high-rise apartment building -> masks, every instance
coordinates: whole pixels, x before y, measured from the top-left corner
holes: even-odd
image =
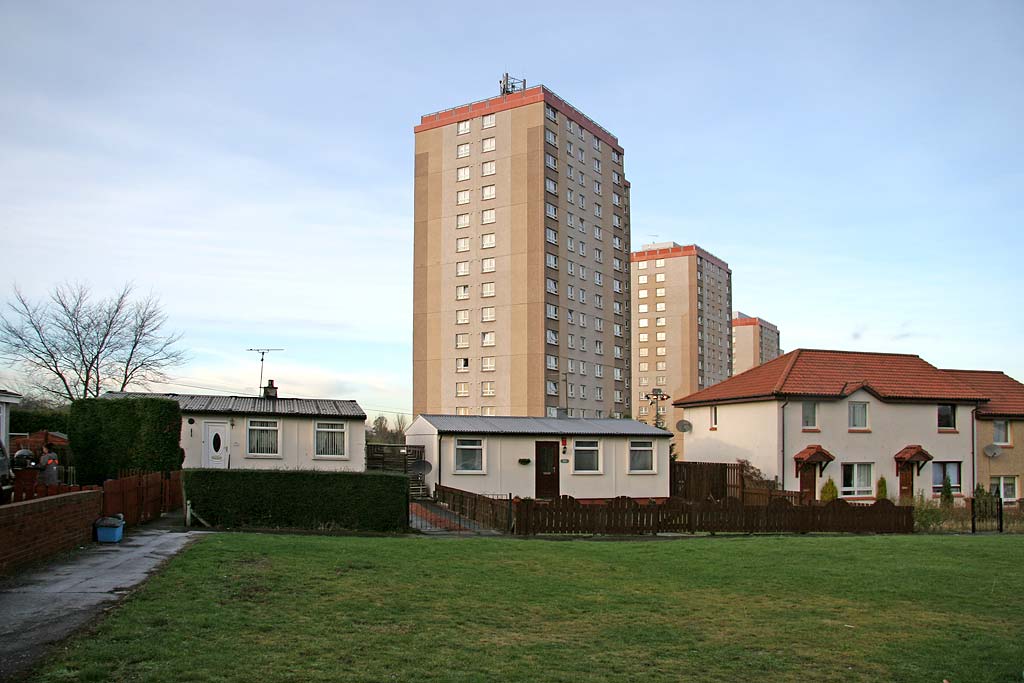
[[[740,312],[736,312],[732,322],[733,346],[733,374],[738,374],[771,360],[781,355],[779,330],[775,325],[765,320],[747,315]]]
[[[676,400],[728,378],[732,370],[732,294],[731,271],[727,263],[695,245],[684,246],[671,242],[643,245],[642,250],[631,253],[633,321],[632,360],[633,364],[635,417],[649,423],[656,422],[655,409],[660,410],[666,427],[673,431],[682,411],[676,417],[670,401],[663,401],[657,409],[645,398],[656,388]]]
[[[629,183],[625,180],[623,150],[616,137],[547,88],[542,85],[424,116],[415,130],[414,378],[414,413],[541,416],[612,417],[630,414],[630,240]]]

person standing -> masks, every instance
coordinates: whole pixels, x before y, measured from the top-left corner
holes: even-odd
[[[59,475],[58,471],[59,463],[59,459],[57,455],[53,450],[53,445],[50,443],[45,443],[43,447],[43,453],[38,465],[42,471],[39,483],[48,486],[55,486],[59,484]]]

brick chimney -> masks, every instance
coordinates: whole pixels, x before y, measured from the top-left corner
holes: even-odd
[[[266,387],[263,388],[263,397],[269,399],[276,399],[278,396],[278,389],[275,385],[273,379],[268,379]]]

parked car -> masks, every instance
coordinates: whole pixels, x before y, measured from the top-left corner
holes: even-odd
[[[13,494],[14,482],[13,471],[11,467],[11,463],[3,444],[0,442],[0,505],[9,503]]]

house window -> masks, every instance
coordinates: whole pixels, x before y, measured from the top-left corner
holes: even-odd
[[[456,372],[469,372],[469,358],[456,358]]]
[[[546,394],[550,396],[558,396],[558,385],[555,381],[547,380],[546,383]]]
[[[470,411],[468,407],[463,406],[459,406],[455,408],[455,414],[461,416],[470,415]]]
[[[481,260],[481,272],[486,273],[495,272],[495,258],[485,258]]]
[[[456,324],[469,324],[469,309],[459,309],[456,313]]]
[[[548,303],[546,306],[546,316],[548,319],[557,320],[558,318],[558,309],[557,305]]]
[[[655,472],[654,463],[653,441],[630,441],[629,464],[629,469],[631,473],[636,472]]]
[[[557,219],[557,207],[549,202],[545,202],[545,214],[550,218]]]
[[[486,347],[491,347],[495,346],[495,331],[487,331],[481,333],[481,346]]]
[[[457,333],[456,336],[456,348],[469,348],[469,337],[468,333]]]
[[[464,300],[469,299],[469,285],[458,285],[456,288],[456,300]]]
[[[470,265],[468,261],[461,261],[456,263],[456,276],[465,276],[469,275],[470,271]]]
[[[459,167],[457,170],[457,181],[465,181],[470,179],[470,168],[467,166],[463,167]]]
[[[486,397],[495,396],[495,385],[494,381],[486,381],[481,383],[481,396]]]
[[[547,369],[554,370],[558,370],[558,357],[554,355],[548,354],[546,356],[546,365]]]
[[[557,160],[554,156],[549,153],[545,153],[545,163],[548,168],[555,170],[557,170]]]
[[[495,233],[487,233],[482,235],[481,236],[481,248],[483,249],[494,248],[496,243]]]
[[[481,357],[481,371],[486,372],[491,372],[495,371],[495,357]]]
[[[1008,445],[1011,443],[1009,426],[1009,422],[1006,420],[993,420],[993,442],[998,445]]]
[[[495,307],[491,306],[481,307],[481,322],[493,322],[495,319]]]
[[[545,141],[550,144],[557,146],[557,134],[553,131],[549,129],[545,129]]]
[[[493,152],[495,149],[495,139],[496,138],[492,137],[482,139],[482,152]]]
[[[458,122],[457,127],[457,134],[460,135],[469,133],[471,130],[471,121],[466,120]]]
[[[345,422],[324,422],[316,421],[315,426],[315,455],[325,457],[345,457]]]
[[[481,406],[480,413],[481,416],[496,416],[496,408],[493,406]]]
[[[495,114],[487,114],[482,117],[482,127],[486,129],[496,126]]]
[[[710,406],[710,427],[713,429],[717,429],[718,425],[718,406]]]
[[[456,397],[469,397],[469,386],[468,382],[457,382],[455,392]]]
[[[486,209],[481,212],[481,224],[491,224],[495,222],[496,218],[496,214],[495,209]]]
[[[484,467],[483,456],[483,443],[482,439],[463,438],[457,438],[455,446],[455,472],[483,472]]]
[[[594,440],[574,440],[573,465],[573,473],[599,473],[600,469],[598,441]]]
[[[461,190],[457,192],[457,204],[460,205],[468,204],[470,201],[470,190]]]
[[[558,292],[558,285],[557,281],[551,278],[546,278],[546,290],[548,293],[557,294]]]
[[[1014,501],[1017,497],[1016,476],[996,476],[990,478],[990,493],[1001,498],[1005,501]]]
[[[871,496],[873,492],[872,463],[848,463],[842,465],[842,486],[840,490],[840,496]]]
[[[470,143],[464,143],[457,146],[457,158],[464,158],[470,155]]]
[[[952,430],[956,429],[956,404],[939,404],[937,408],[937,421],[939,429]]]
[[[802,427],[805,429],[812,429],[817,428],[817,402],[807,401],[802,402]]]
[[[496,161],[484,161],[481,166],[481,172],[482,176],[488,176],[496,174]]]
[[[278,455],[278,420],[261,420],[251,419],[248,423],[248,442],[247,446],[249,455]]]
[[[952,492],[956,494],[961,492],[961,484],[960,480],[961,468],[961,463],[958,460],[949,462],[932,462],[933,482],[933,493],[937,494],[941,493],[944,479],[948,478],[950,482]]]
[[[555,230],[547,226],[545,234],[547,243],[556,244],[558,243],[556,230]]]
[[[546,266],[553,269],[558,269],[558,258],[556,254],[546,253]]]
[[[482,200],[490,200],[495,198],[496,192],[495,185],[487,185],[482,187]]]
[[[470,223],[470,214],[465,213],[463,214],[457,214],[456,228],[465,228],[469,227]]]
[[[850,401],[848,410],[849,412],[849,429],[868,429],[868,403],[864,402],[854,402]]]

